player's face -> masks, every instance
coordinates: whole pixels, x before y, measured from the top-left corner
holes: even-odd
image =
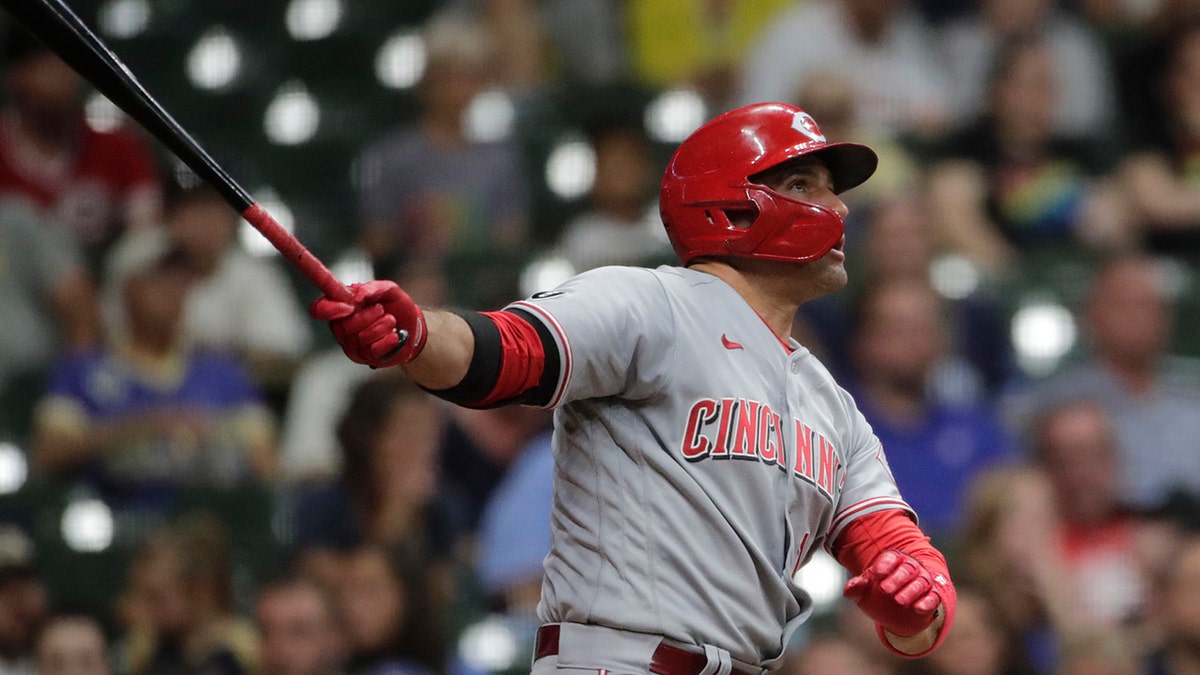
[[[790,198],[815,204],[830,209],[844,219],[849,214],[849,209],[836,193],[832,175],[823,161],[817,157],[805,156],[783,164],[765,172],[758,177],[759,182],[777,192]],[[802,265],[789,265],[792,274],[796,275],[818,295],[840,289],[847,283],[847,277],[844,265],[845,256],[844,251],[844,236],[826,255],[819,259]]]

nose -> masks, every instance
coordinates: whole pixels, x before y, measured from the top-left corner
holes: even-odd
[[[832,210],[842,218],[846,218],[849,212],[848,208],[838,195],[830,190],[826,190],[818,203],[823,206]]]

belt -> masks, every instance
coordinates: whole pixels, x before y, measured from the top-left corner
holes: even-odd
[[[661,642],[653,653],[649,667],[649,671],[658,675],[699,675],[706,667],[708,663],[704,654],[692,652]],[[534,660],[547,656],[557,655],[559,651],[560,626],[556,624],[546,624],[539,627],[536,633]],[[735,666],[733,672],[744,673]]]

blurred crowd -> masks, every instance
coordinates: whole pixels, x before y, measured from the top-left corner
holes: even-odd
[[[881,439],[900,489],[949,560],[959,591],[957,625],[932,658],[902,663],[881,650],[866,620],[833,594],[790,646],[786,672],[895,675],[1200,674],[1200,365],[1186,299],[1200,270],[1200,3],[1193,0],[449,0],[427,3],[419,111],[356,152],[354,220],[337,236],[381,277],[397,279],[420,304],[495,309],[524,292],[522,274],[552,259],[564,270],[673,261],[655,204],[662,160],[637,105],[661,92],[689,91],[710,116],[748,101],[787,100],[810,111],[830,139],[867,142],[881,154],[880,172],[847,196],[850,288],[801,309],[794,333],[845,382]],[[317,292],[296,280],[281,260],[247,253],[232,209],[135,126],[96,129],[85,120],[83,81],[34,39],[6,23],[0,124],[0,439],[0,596],[0,675],[470,675],[527,669],[548,532],[552,465],[548,410],[462,410],[437,401],[396,372],[374,371],[347,361],[304,309]],[[594,158],[594,180],[569,217],[540,223],[525,150],[510,138],[472,138],[463,117],[481,93],[504,90],[521,107],[565,83],[594,93],[576,118]],[[1035,323],[1027,348],[1079,333],[1070,357],[1039,368],[1017,349],[1012,289],[1033,279],[1065,299],[1066,323]]]

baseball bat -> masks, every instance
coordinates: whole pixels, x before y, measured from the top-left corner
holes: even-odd
[[[124,63],[85,24],[62,0],[0,0],[0,4],[18,21],[115,104],[161,142],[203,180],[209,184],[283,255],[328,297],[345,302],[353,302],[352,292],[263,208],[192,138],[142,85]]]

